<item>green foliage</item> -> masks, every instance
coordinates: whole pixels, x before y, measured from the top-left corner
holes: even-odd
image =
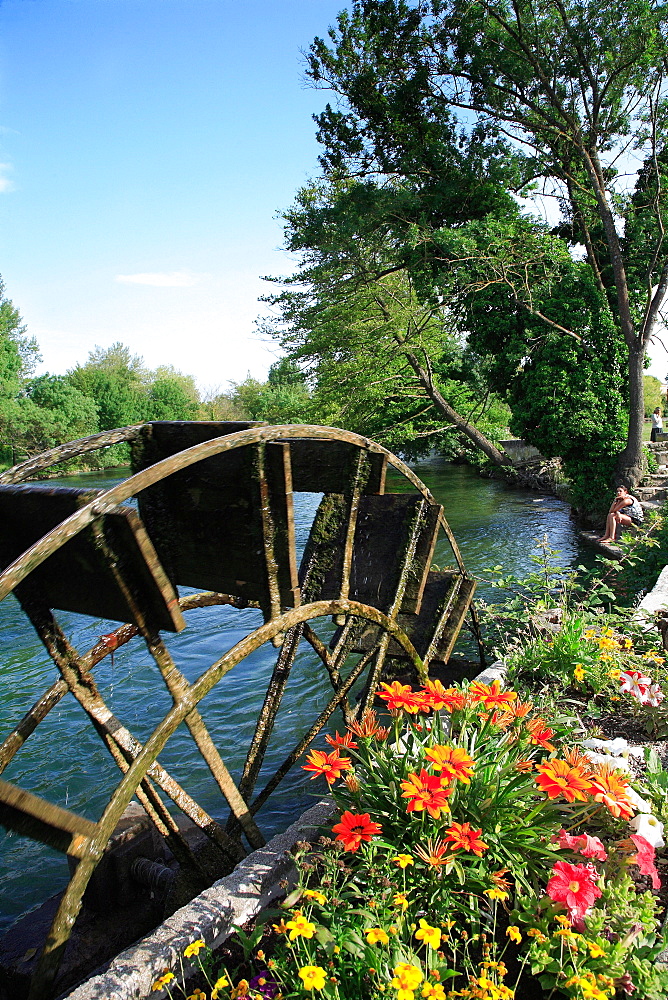
[[[186,420],[195,418],[199,408],[199,396],[193,379],[177,371],[171,366],[161,366],[154,373],[144,368],[142,358],[132,355],[128,347],[118,342],[107,349],[96,346],[89,354],[87,362],[72,369],[67,376],[71,384],[93,400],[98,410],[99,430],[109,430],[150,420]]]
[[[661,391],[661,383],[659,379],[653,376],[645,375],[643,378],[644,387],[645,409],[645,416],[647,417],[658,407],[663,411],[665,399]]]

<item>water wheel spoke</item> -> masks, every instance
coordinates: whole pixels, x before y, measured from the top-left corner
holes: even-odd
[[[363,672],[371,658],[372,653],[361,659],[353,668],[348,677],[339,688],[315,721],[311,728],[277,770],[251,804],[251,810],[253,814],[257,812],[296,762],[310,745],[333,713],[341,703],[350,689]]]
[[[238,789],[210,735],[198,709],[194,709],[185,716],[186,725],[197,747],[221,792],[225,798],[235,818],[241,825],[252,847],[264,846],[265,840],[252,817],[243,796]],[[191,687],[182,673],[178,669],[167,649],[158,635],[147,634],[144,638],[176,705],[190,693]]]
[[[295,659],[304,626],[300,624],[289,629],[284,635],[282,646],[273,670],[246,759],[239,785],[240,790],[245,799],[249,798],[253,791],[275,723],[276,718]]]

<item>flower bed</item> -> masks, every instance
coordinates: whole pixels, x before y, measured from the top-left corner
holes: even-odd
[[[245,957],[239,968],[221,967],[198,940],[190,944],[205,977],[190,996],[194,1000],[312,996],[404,1000],[474,997],[486,1000],[570,997],[591,1000],[635,995],[646,1000],[668,996],[668,970],[656,961],[663,947],[655,852],[662,844],[662,826],[655,813],[656,790],[619,769],[619,757],[595,758],[602,748],[587,746],[573,735],[573,720],[556,712],[548,721],[514,690],[503,690],[498,681],[445,689],[437,680],[416,691],[397,682],[383,685],[382,696],[392,717],[387,725],[371,712],[344,734],[328,737],[331,749],[311,751],[304,769],[329,783],[339,811],[336,821],[315,844],[297,845],[300,882],[280,906],[239,939]],[[177,980],[167,971],[153,986],[173,995]]]

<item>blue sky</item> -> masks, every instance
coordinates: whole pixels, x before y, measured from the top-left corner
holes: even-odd
[[[256,300],[270,288],[260,276],[287,274],[294,264],[280,249],[283,231],[275,213],[289,206],[297,189],[318,171],[313,114],[325,104],[326,95],[306,86],[301,53],[316,35],[324,35],[346,0],[0,0],[0,268],[7,290],[40,345],[46,370],[60,374],[87,357],[89,349],[122,340],[151,367],[166,363],[195,376],[203,390],[225,390],[248,373],[261,379],[276,356],[275,345],[261,341],[253,326],[264,307]],[[657,345],[652,373],[663,378],[668,370],[666,351]]]
[[[298,187],[317,172],[317,146],[312,115],[324,105],[325,95],[305,85],[302,54],[315,35],[323,35],[345,3],[337,0],[0,0],[0,269],[7,291],[40,344],[46,370],[58,373],[85,359],[90,348],[123,341],[151,367],[167,363],[195,376],[202,387],[227,388],[228,381],[264,375],[275,357],[275,347],[258,339],[253,320],[264,307],[256,301],[268,287],[259,276],[288,273],[293,263],[280,249],[282,233],[276,212],[289,206]]]

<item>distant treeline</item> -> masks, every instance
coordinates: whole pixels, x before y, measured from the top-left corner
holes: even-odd
[[[309,420],[310,396],[302,375],[292,362],[283,359],[272,366],[266,383],[249,377],[242,383],[231,383],[228,391],[212,390],[203,399],[194,379],[167,364],[150,371],[128,347],[118,342],[108,348],[94,347],[84,364],[78,364],[64,375],[34,375],[40,356],[37,341],[28,335],[18,310],[4,294],[4,286],[0,278],[0,463],[6,467],[62,443],[102,431],[139,423],[148,420],[268,420],[272,422],[299,422]],[[126,446],[118,445],[86,458],[86,466],[106,467],[124,463],[129,459]]]

